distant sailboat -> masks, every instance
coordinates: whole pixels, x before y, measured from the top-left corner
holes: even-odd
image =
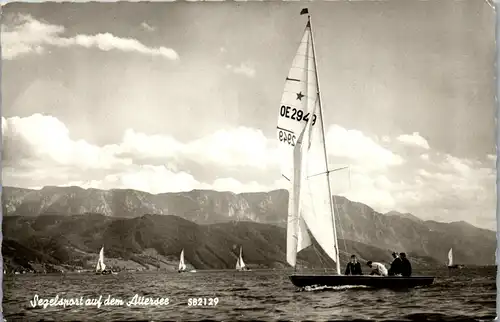
[[[451,269],[460,268],[464,267],[462,265],[454,264],[453,255],[453,251],[451,247],[448,253],[448,268]]]
[[[184,254],[184,249],[182,249],[180,256],[178,271],[180,273],[187,272],[187,267],[185,263]],[[188,271],[190,272],[196,272],[196,270],[194,269],[192,270]]]
[[[391,276],[387,277],[369,276],[345,276],[341,274],[335,216],[329,177],[330,171],[328,165],[322,104],[317,69],[315,48],[310,15],[301,41],[286,79],[278,115],[277,136],[280,144],[282,175],[290,181],[287,229],[287,262],[295,268],[297,253],[313,244],[308,232],[310,232],[321,248],[336,264],[337,275],[314,275],[294,274],[289,277],[296,287],[356,285],[385,288],[412,287],[433,284],[434,276],[409,277]],[[309,14],[308,9],[304,8],[300,14]]]
[[[181,252],[180,257],[178,271],[180,273],[185,271],[187,267],[186,267],[184,259],[184,248]]]
[[[238,259],[236,263],[236,270],[241,271],[248,271],[251,270],[247,268],[246,265],[243,260],[242,255],[242,247],[240,247],[240,251]]]
[[[104,247],[102,247],[100,251],[98,260],[96,266],[96,275],[105,275],[110,274],[112,273],[110,269],[106,270],[106,266],[104,262]]]

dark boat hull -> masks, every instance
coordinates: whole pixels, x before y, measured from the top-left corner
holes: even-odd
[[[456,265],[448,266],[449,269],[460,269],[464,267],[462,265],[454,264]]]
[[[435,278],[431,276],[415,276],[411,277],[391,276],[386,277],[365,275],[350,275],[346,276],[342,275],[291,275],[290,279],[294,285],[298,287],[317,286],[328,286],[332,287],[337,286],[364,286],[376,288],[389,288],[393,289],[398,288],[412,288],[414,287],[431,285]]]
[[[107,275],[112,274],[112,271],[108,270],[103,270],[105,271],[101,271],[94,273],[97,275]]]

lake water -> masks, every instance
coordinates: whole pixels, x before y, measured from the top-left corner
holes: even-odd
[[[195,320],[209,319],[218,321],[253,320],[273,321],[278,320],[370,320],[387,321],[391,320],[406,321],[492,321],[495,317],[496,295],[495,268],[476,270],[464,269],[450,277],[446,271],[433,272],[437,278],[432,286],[403,291],[377,290],[362,288],[331,289],[310,291],[298,291],[289,281],[287,271],[255,271],[247,272],[225,271],[199,271],[195,273],[124,273],[103,276],[88,274],[46,275],[17,275],[4,277],[4,295],[3,304],[4,318],[8,321],[63,321],[76,320],[80,321]],[[30,304],[36,293],[40,299],[63,298],[83,299],[82,306],[34,308]],[[169,298],[169,304],[148,306],[126,304],[136,295],[153,298]],[[85,306],[85,301],[102,296],[103,303],[108,296],[125,301],[123,305]],[[190,298],[207,298],[206,306],[189,306]],[[217,305],[213,307],[214,302],[214,298],[218,299]]]

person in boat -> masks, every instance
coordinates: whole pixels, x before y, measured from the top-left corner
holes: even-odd
[[[401,253],[400,255],[401,259],[401,272],[402,276],[406,277],[410,277],[412,274],[412,267],[410,262],[407,258],[405,253]]]
[[[391,276],[401,275],[401,269],[402,263],[401,258],[400,258],[398,253],[397,252],[393,252],[392,255],[394,259],[392,263],[391,262],[391,267],[389,268],[388,275]]]
[[[382,264],[377,262],[368,261],[367,264],[372,270],[370,274],[370,275],[387,276],[388,276],[388,272],[386,267]]]
[[[351,262],[348,262],[344,275],[362,275],[362,272],[361,265],[357,260],[357,259],[356,255],[352,255],[350,261]]]

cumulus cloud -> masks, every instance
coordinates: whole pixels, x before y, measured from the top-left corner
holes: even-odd
[[[44,116],[40,114],[35,114],[27,118],[13,117],[8,119],[2,118],[2,131],[4,150],[4,160],[7,165],[12,165],[22,161],[19,157],[29,160],[39,162],[45,162],[65,166],[72,166],[85,169],[87,168],[108,169],[118,165],[125,165],[130,164],[130,161],[125,159],[119,159],[114,156],[114,146],[99,147],[90,144],[83,140],[72,140],[69,135],[69,131],[65,125],[56,118],[51,116]]]
[[[243,75],[251,78],[255,76],[256,72],[255,70],[250,64],[246,63],[243,63],[238,66],[234,66],[229,64],[225,66],[227,67],[226,68],[234,73]]]
[[[484,226],[486,221],[492,229],[495,224],[496,184],[496,172],[494,167],[476,160],[458,158],[448,155],[440,157],[440,161],[435,163],[436,171],[420,169],[417,173],[421,188],[412,193],[419,195],[417,200],[406,200],[409,209],[414,211],[418,209],[425,212],[425,217],[429,218],[446,219],[454,221],[463,220]]]
[[[93,35],[79,34],[72,37],[64,37],[65,30],[64,26],[50,24],[35,19],[29,15],[16,15],[2,25],[2,57],[8,60],[31,53],[35,53],[40,54],[46,51],[48,47],[52,46],[57,47],[72,47],[95,48],[104,51],[117,50],[127,52],[131,52],[153,56],[158,56],[173,60],[178,60],[179,56],[175,50],[163,46],[155,48],[148,47],[135,39],[118,37],[110,33],[100,33]]]
[[[288,186],[288,182],[284,179],[280,179],[276,180],[273,184],[269,185],[262,185],[255,181],[252,181],[244,184],[232,178],[223,178],[215,180],[211,188],[218,191],[231,191],[236,193],[249,192],[259,192],[272,190],[279,189],[284,189]]]
[[[326,137],[327,145],[330,152],[334,157],[346,158],[351,162],[355,162],[365,169],[376,169],[385,168],[391,166],[400,165],[404,163],[404,159],[400,156],[376,143],[373,139],[365,135],[361,131],[355,130],[349,130],[334,124],[328,130]]]
[[[199,188],[203,185],[190,174],[183,171],[175,172],[164,166],[142,165],[140,166],[134,165],[125,169],[118,173],[110,174],[101,179],[97,179],[85,181],[73,181],[67,185],[77,185],[85,188],[114,189],[118,188],[139,190],[153,193],[161,193],[167,191],[174,192],[187,191]]]
[[[276,139],[267,137],[259,130],[242,127],[220,130],[210,135],[192,141],[184,142],[165,134],[150,135],[127,129],[119,143],[97,146],[86,141],[73,139],[69,130],[59,119],[47,115],[35,114],[28,117],[2,118],[3,150],[3,181],[5,185],[28,187],[38,187],[46,185],[77,185],[86,188],[130,188],[154,193],[186,191],[194,189],[212,189],[220,191],[245,192],[266,191],[289,187],[289,182],[281,177],[280,164]],[[332,183],[333,193],[342,195],[354,201],[363,202],[382,212],[397,210],[412,213],[423,218],[453,221],[464,220],[483,226],[495,224],[495,180],[494,155],[484,156],[484,161],[461,158],[428,150],[426,154],[414,157],[427,159],[419,163],[409,162],[387,147],[383,147],[362,132],[334,125],[327,130],[327,142],[329,157],[332,163],[342,163],[350,166],[350,171],[332,172]],[[194,163],[210,174],[210,178],[200,176],[194,169]],[[256,173],[247,180],[228,174],[229,169],[235,174]]]
[[[424,149],[430,149],[430,147],[426,139],[421,136],[418,132],[414,132],[414,133],[410,135],[406,134],[401,135],[397,137],[397,140],[405,144],[420,147]]]
[[[285,188],[287,183],[282,179],[276,180],[272,185],[262,185],[254,181],[243,183],[233,178],[219,178],[210,183],[201,182],[197,180],[190,174],[184,171],[178,172],[171,171],[167,167],[146,165],[138,167],[134,165],[128,170],[119,174],[110,174],[99,180],[72,181],[58,186],[79,186],[83,188],[108,189],[132,189],[154,193],[175,192],[190,191],[194,189],[209,189],[219,191],[227,191],[235,193],[252,192],[259,192]],[[34,189],[42,187],[29,187]]]
[[[126,130],[120,142],[99,147],[82,140],[73,140],[66,125],[53,116],[35,114],[28,117],[2,118],[2,129],[4,148],[4,165],[8,168],[24,167],[24,176],[20,171],[15,175],[18,180],[26,180],[31,177],[35,181],[40,180],[47,184],[64,183],[64,178],[76,182],[86,182],[86,186],[106,188],[117,187],[126,187],[153,192],[161,192],[190,188],[211,187],[217,189],[236,191],[260,191],[288,187],[288,183],[281,178],[279,170],[280,158],[276,140],[267,138],[260,130],[243,127],[219,130],[212,134],[189,142],[182,142],[170,136],[161,134],[149,135],[130,129]],[[342,156],[348,164],[360,160],[372,168],[384,168],[402,163],[402,159],[388,150],[379,146],[375,142],[358,131],[346,130],[335,125],[327,132],[331,139],[330,157]],[[188,164],[198,164],[205,168],[230,170],[234,172],[251,170],[271,179],[266,184],[251,182],[241,183],[232,178],[224,178],[223,174],[214,173],[215,179],[209,183],[200,181],[185,170]],[[6,184],[15,184],[14,179],[7,168],[5,180]],[[352,149],[351,145],[356,145],[362,149]],[[345,183],[339,191],[345,191]],[[81,173],[82,178],[78,178],[77,173]]]
[[[23,118],[15,117],[6,119],[2,117],[3,153],[5,171],[4,183],[16,185],[15,180],[25,181],[31,179],[49,184],[58,184],[69,178],[73,184],[97,188],[131,188],[155,193],[171,191],[183,191],[199,188],[236,191],[260,191],[280,188],[280,180],[277,176],[276,182],[266,186],[253,182],[242,183],[232,178],[219,178],[212,182],[200,182],[190,173],[178,170],[187,161],[200,163],[204,166],[218,165],[222,167],[237,168],[253,167],[259,169],[264,169],[278,163],[278,157],[273,146],[274,142],[266,139],[261,131],[242,127],[230,130],[220,130],[209,136],[190,142],[182,142],[166,135],[148,135],[129,129],[125,131],[122,141],[117,144],[101,146],[93,145],[83,140],[73,140],[67,127],[55,117],[38,114]],[[24,166],[23,172],[10,170]],[[75,177],[79,172],[83,178]]]
[[[188,159],[198,161],[202,161],[206,164],[216,164],[226,167],[254,167],[262,169],[274,164],[278,164],[279,158],[275,148],[276,143],[267,139],[261,131],[244,127],[237,127],[239,128],[228,130],[220,130],[208,136],[187,143],[181,142],[169,136],[163,135],[147,135],[143,133],[139,133],[131,129],[126,131],[122,141],[117,150],[117,154],[139,157],[146,159],[159,159],[177,161],[182,161],[182,159]]]

